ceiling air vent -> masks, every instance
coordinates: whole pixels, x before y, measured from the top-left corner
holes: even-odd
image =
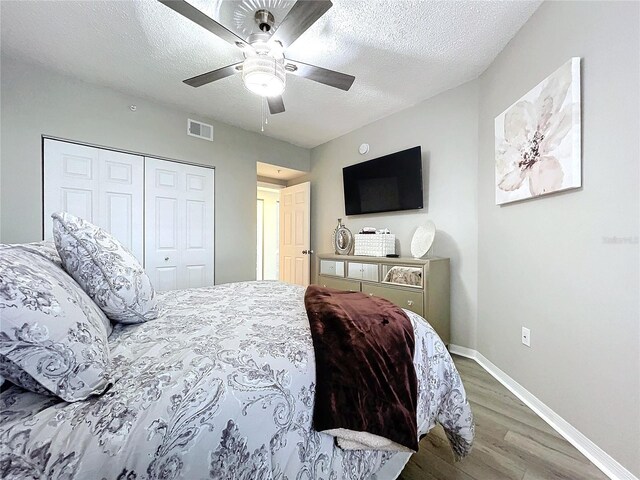
[[[188,135],[207,140],[213,141],[213,126],[211,125],[200,122],[190,119],[188,119],[188,123],[187,132]]]

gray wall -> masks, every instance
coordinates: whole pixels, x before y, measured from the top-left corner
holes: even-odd
[[[110,89],[92,85],[2,56],[1,101],[1,222],[1,241],[7,243],[27,242],[41,239],[42,196],[41,191],[41,135],[48,135],[216,167],[216,283],[255,279],[256,233],[256,162],[260,161],[305,171],[309,170],[310,155],[309,150],[207,119],[195,117],[171,107],[121,94]],[[214,141],[210,142],[185,135],[188,117],[214,124]],[[137,112],[129,111],[130,104],[137,104]]]
[[[479,217],[478,350],[635,474],[640,474],[640,444],[639,219],[640,43],[639,18],[640,4],[615,2],[545,2],[480,78],[478,208]],[[583,189],[499,207],[494,202],[494,117],[573,56],[582,57]],[[521,325],[531,328],[531,349],[520,344]],[[631,243],[611,244],[606,237],[632,237]]]
[[[299,180],[312,180],[312,246],[316,252],[331,252],[330,237],[338,217],[344,217],[341,167],[416,145],[422,145],[428,206],[425,211],[348,217],[344,223],[355,232],[364,225],[389,228],[399,236],[401,253],[407,256],[414,228],[430,217],[438,227],[434,254],[452,257],[452,343],[477,349],[636,475],[640,475],[640,388],[639,179],[640,84],[639,19],[640,4],[615,2],[545,2],[480,78],[311,150],[311,173]],[[574,55],[582,57],[583,189],[499,207],[494,204],[494,118]],[[531,328],[532,348],[520,344],[521,326]],[[365,157],[356,153],[359,144],[369,143],[372,149]],[[611,237],[630,239],[627,243],[611,243]]]
[[[451,258],[451,288],[452,342],[474,348],[477,304],[477,207],[476,203],[477,133],[477,87],[475,83],[469,83],[408,109],[373,123],[312,150],[312,168],[310,174],[292,182],[311,180],[312,248],[319,253],[332,252],[331,236],[339,217],[355,234],[363,225],[390,229],[397,237],[401,255],[410,256],[410,242],[415,229],[429,218],[435,222],[437,231],[432,254]],[[345,217],[342,184],[342,167],[411,147],[422,146],[425,195],[425,208],[421,210]],[[358,153],[360,143],[370,143],[370,152],[363,156]]]

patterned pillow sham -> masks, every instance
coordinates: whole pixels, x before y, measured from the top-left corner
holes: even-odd
[[[70,276],[53,262],[38,253],[23,248],[19,245],[0,245],[0,364],[0,375],[10,382],[37,393],[50,393],[70,402],[85,399],[94,394],[102,393],[108,385],[111,364],[107,339],[112,327],[105,315]]]
[[[116,239],[102,229],[82,219],[65,212],[52,214],[55,244],[65,269],[105,313],[113,321],[128,324],[140,323],[157,318],[158,309],[155,291],[146,273],[135,257]]]

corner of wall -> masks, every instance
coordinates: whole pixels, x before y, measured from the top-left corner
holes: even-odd
[[[479,79],[478,166],[478,315],[477,350],[633,473],[640,474],[640,330],[640,247],[636,244],[614,245],[603,240],[608,237],[638,238],[640,226],[639,168],[640,94],[640,43],[628,40],[640,38],[640,5],[636,2],[544,2]],[[583,188],[497,207],[495,203],[494,118],[573,56],[582,56],[582,158]],[[531,329],[531,348],[522,345],[520,339],[522,325]],[[611,431],[611,425],[616,425],[615,436]]]

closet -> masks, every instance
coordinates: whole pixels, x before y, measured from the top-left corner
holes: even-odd
[[[214,285],[214,169],[210,168],[58,140],[44,138],[43,181],[44,193],[43,223],[44,239],[52,239],[51,212],[66,211],[83,218],[107,230],[126,246],[144,266],[153,284],[158,291]]]

